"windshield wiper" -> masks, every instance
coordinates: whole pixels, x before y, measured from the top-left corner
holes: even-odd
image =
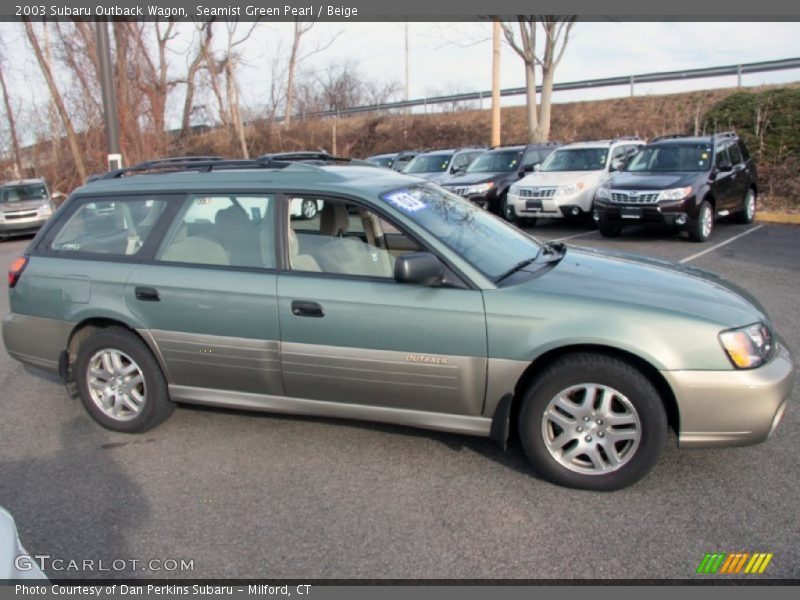
[[[495,279],[495,283],[498,283],[529,265],[538,261],[541,257],[545,263],[550,263],[560,261],[566,253],[566,247],[564,243],[551,241],[542,244],[534,257],[520,261],[508,270]]]

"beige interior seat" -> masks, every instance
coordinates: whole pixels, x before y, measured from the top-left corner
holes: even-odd
[[[380,265],[370,252],[370,246],[355,237],[344,237],[349,228],[350,218],[345,206],[341,204],[326,203],[320,217],[320,234],[332,238],[319,248],[318,261],[324,272],[357,275],[367,275],[380,276],[384,275]]]
[[[224,247],[215,241],[203,236],[187,236],[187,224],[182,224],[171,242],[161,255],[161,260],[166,261],[216,265],[230,265],[228,255]]]
[[[314,257],[307,254],[300,254],[298,237],[293,228],[289,227],[288,235],[289,245],[289,258],[291,268],[298,271],[311,272],[321,272],[322,270]]]

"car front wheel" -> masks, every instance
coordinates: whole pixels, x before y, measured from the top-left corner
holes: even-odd
[[[601,491],[617,490],[633,484],[646,475],[658,460],[667,438],[667,418],[661,398],[652,383],[637,369],[625,361],[601,354],[580,353],[566,356],[556,360],[537,377],[524,396],[518,421],[520,438],[525,452],[536,471],[551,482],[570,487]]]
[[[303,200],[301,208],[302,215],[305,220],[313,219],[317,215],[318,209],[317,200],[307,200]]]
[[[605,223],[601,221],[598,225],[599,232],[603,237],[610,238],[619,237],[622,231],[622,226],[615,224],[609,223]]]
[[[174,409],[174,404],[169,398],[167,383],[155,358],[147,346],[136,334],[122,327],[109,327],[96,332],[81,343],[74,366],[74,372],[79,393],[84,406],[95,421],[111,430],[131,433],[148,431],[164,421]]]
[[[706,242],[710,238],[714,228],[714,209],[708,201],[703,201],[698,210],[697,218],[691,221],[689,225],[689,236],[692,241],[699,242]]]

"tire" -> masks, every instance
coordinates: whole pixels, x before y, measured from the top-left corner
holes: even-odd
[[[568,487],[599,491],[611,491],[630,486],[644,477],[653,467],[662,453],[667,437],[667,416],[659,394],[653,385],[639,370],[623,360],[600,354],[576,353],[558,359],[538,375],[525,394],[518,419],[519,433],[524,451],[536,471],[551,482]]]
[[[317,216],[318,210],[318,205],[316,200],[312,200],[304,199],[301,205],[301,212],[303,219],[308,220],[312,219]]]
[[[111,327],[99,330],[80,344],[74,369],[78,392],[85,408],[92,418],[104,427],[118,432],[137,433],[152,429],[167,419],[174,409],[174,403],[170,400],[166,381],[158,363],[148,347],[136,334],[122,327]]]
[[[714,225],[714,212],[713,208],[709,202],[704,200],[701,204],[698,210],[698,217],[690,221],[688,229],[690,239],[695,242],[702,243],[707,242],[713,233]]]
[[[530,228],[535,226],[537,222],[537,217],[518,217],[516,224],[521,228]]]
[[[749,188],[744,201],[743,209],[736,214],[736,222],[743,224],[749,224],[753,223],[755,215],[757,196],[755,191],[753,188]]]
[[[508,204],[507,193],[503,193],[497,204],[498,217],[499,216],[504,220],[508,222],[512,222],[508,209]]]
[[[622,230],[622,226],[617,224],[598,222],[598,228],[602,236],[607,238],[611,238],[620,237]]]

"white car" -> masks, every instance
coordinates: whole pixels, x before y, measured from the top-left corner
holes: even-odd
[[[532,225],[538,217],[555,218],[590,218],[596,190],[609,179],[614,171],[619,170],[645,143],[637,138],[619,138],[612,140],[604,140],[574,143],[560,147],[550,154],[536,171],[526,176],[511,186],[508,195],[509,214],[521,224]]]
[[[20,542],[13,517],[8,511],[0,506],[0,581],[6,580],[31,579],[47,579],[38,565],[30,556]]]

